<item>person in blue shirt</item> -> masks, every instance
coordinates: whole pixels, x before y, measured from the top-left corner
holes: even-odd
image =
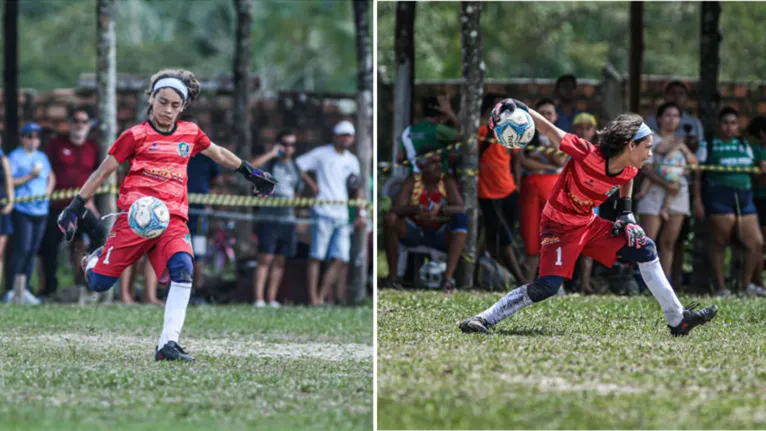
[[[576,106],[575,100],[577,84],[576,76],[569,74],[559,76],[555,84],[555,95],[558,100],[557,113],[558,117],[555,123],[556,126],[568,133],[572,133],[573,129],[573,123],[575,116],[582,112]]]
[[[188,225],[192,238],[192,246],[194,253],[194,289],[200,289],[202,282],[202,261],[205,257],[206,253],[208,224],[207,217],[197,213],[205,209],[205,205],[199,204],[190,204]],[[210,194],[210,186],[213,181],[220,177],[221,173],[219,165],[208,157],[202,154],[198,154],[190,159],[187,169],[188,180],[187,185],[188,193]]]
[[[49,210],[49,199],[41,199],[29,202],[19,202],[15,204],[12,214],[14,232],[13,239],[13,252],[11,257],[6,286],[25,285],[25,303],[40,303],[28,290],[30,279],[34,269],[36,254],[45,231],[47,217]],[[55,178],[47,155],[39,150],[42,127],[35,123],[28,123],[21,130],[21,145],[10,153],[8,157],[10,162],[16,199],[24,197],[50,194],[55,186]]]
[[[13,209],[13,205],[12,201],[15,195],[10,165],[8,158],[2,150],[1,146],[2,142],[0,140],[0,199],[9,199],[8,203],[2,206],[0,210],[0,280],[2,280],[3,274],[3,266],[5,259],[5,251],[7,244],[8,236],[13,234],[11,215]]]

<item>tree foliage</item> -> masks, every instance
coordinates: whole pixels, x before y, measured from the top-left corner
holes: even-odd
[[[489,2],[483,5],[481,25],[484,42],[483,53],[489,79],[528,78],[554,78],[564,73],[574,73],[577,77],[599,79],[604,64],[611,63],[621,72],[627,72],[629,59],[629,4],[625,2]],[[645,46],[643,73],[663,75],[697,76],[699,72],[700,5],[696,2],[645,2],[644,7],[644,36]],[[460,77],[460,2],[419,2],[416,7],[415,40],[416,80],[456,79]],[[721,28],[723,36],[721,51],[721,80],[756,80],[766,76],[766,48],[762,26],[766,19],[766,3],[724,2],[722,6]],[[394,55],[393,51],[395,2],[378,2],[378,60],[388,73],[393,73]]]
[[[252,48],[250,70],[261,75],[264,87],[274,90],[288,89],[354,92],[356,87],[355,33],[351,2],[334,0],[253,0]],[[234,53],[235,12],[232,0],[119,0],[117,4],[116,18],[118,72],[149,76],[162,67],[182,67],[190,69],[199,75],[212,76],[231,73]],[[19,25],[20,85],[41,90],[76,86],[79,74],[95,71],[96,0],[26,0],[20,3],[21,16]]]

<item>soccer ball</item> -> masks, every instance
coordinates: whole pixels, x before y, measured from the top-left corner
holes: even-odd
[[[152,196],[146,196],[136,200],[130,207],[128,214],[128,222],[131,229],[134,233],[140,237],[150,239],[158,237],[167,229],[169,222],[169,210],[164,202]]]
[[[494,132],[498,142],[506,148],[515,149],[519,148],[530,143],[534,136],[535,130],[534,122],[530,114],[522,109],[518,108],[512,111],[505,111],[500,114],[500,118],[495,125]]]

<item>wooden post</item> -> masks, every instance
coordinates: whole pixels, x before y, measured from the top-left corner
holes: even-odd
[[[630,2],[630,46],[629,95],[630,111],[638,113],[640,106],[640,94],[643,50],[644,50],[643,35],[644,28],[643,23],[643,1]]]
[[[244,159],[250,160],[252,155],[251,140],[249,103],[250,97],[250,89],[248,75],[248,69],[250,61],[250,37],[252,22],[252,13],[250,0],[234,0],[237,15],[236,28],[235,51],[233,66],[233,132],[232,137],[237,154]],[[241,259],[254,253],[250,241],[241,240],[236,242],[237,259]],[[252,189],[249,183],[238,175],[236,178],[241,191],[248,194],[252,193]],[[250,222],[242,221],[237,221],[235,227],[238,232],[248,232],[248,237],[252,228]],[[243,212],[247,214],[252,212],[247,208],[243,208]]]
[[[5,138],[3,145],[6,153],[15,148],[19,145],[19,128],[18,105],[18,16],[19,12],[17,0],[6,0],[3,17],[4,70],[3,72],[4,84],[5,132]]]
[[[353,0],[356,34],[358,73],[357,96],[357,116],[356,139],[357,155],[360,165],[361,187],[364,199],[369,201],[371,197],[369,192],[372,158],[372,75],[373,71],[370,28],[368,17],[370,4],[367,0]],[[350,302],[358,303],[366,297],[366,285],[368,278],[368,237],[367,226],[355,228],[353,239],[352,287],[349,297]]]
[[[602,101],[600,113],[603,125],[614,118],[625,110],[624,96],[625,84],[623,79],[618,72],[611,64],[607,64],[603,70],[603,79],[601,87],[601,95]]]
[[[460,163],[458,177],[469,222],[466,243],[456,278],[456,287],[465,288],[473,285],[473,277],[476,259],[476,245],[478,226],[478,208],[477,185],[478,162],[477,141],[481,105],[484,88],[484,74],[485,66],[481,56],[481,38],[480,27],[481,1],[463,1],[461,8],[462,74],[464,82],[461,93],[460,112],[460,124],[463,138],[466,142],[460,147]]]
[[[97,0],[97,51],[96,74],[97,117],[99,120],[101,153],[105,155],[116,138],[116,43],[114,13],[114,0]],[[115,194],[103,194],[97,200],[102,214],[117,213],[116,198]],[[111,230],[115,220],[115,217],[107,217],[103,222],[107,231]],[[112,173],[103,183],[107,185],[116,186],[116,173]],[[112,302],[114,289],[111,289],[101,297],[106,302]]]
[[[410,2],[398,1],[395,20],[395,72],[393,122],[393,140],[392,163],[396,163],[401,133],[412,123],[412,96],[414,76],[414,27],[416,2]],[[409,168],[399,167],[394,172],[394,176],[406,176],[409,172]]]
[[[701,2],[700,64],[700,72],[698,104],[699,117],[707,134],[717,129],[718,95],[718,80],[720,65],[720,49],[721,37],[719,19],[720,21],[721,6],[719,2]],[[706,293],[710,292],[712,273],[710,269],[710,233],[707,223],[699,223],[695,221],[694,230],[695,238],[693,262],[692,285],[697,293]]]

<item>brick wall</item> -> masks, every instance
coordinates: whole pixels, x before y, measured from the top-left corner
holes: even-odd
[[[766,115],[766,83],[728,82],[721,82],[719,86],[721,97],[721,106],[732,106],[741,112],[741,127],[745,128],[751,118],[757,115]],[[555,80],[547,79],[517,79],[500,82],[494,81],[485,83],[485,93],[495,93],[511,96],[533,105],[542,98],[554,98],[554,88]],[[393,84],[382,83],[379,79],[378,92],[378,153],[380,161],[390,161],[391,154],[393,118]],[[445,94],[450,96],[455,112],[459,112],[460,84],[459,80],[449,82],[426,82],[415,84],[413,91],[413,118],[420,118],[421,112],[419,101],[422,97]],[[645,117],[654,114],[657,107],[662,103],[664,90],[666,83],[677,78],[654,76],[644,76],[641,85],[641,97],[639,114]],[[601,83],[596,80],[578,80],[576,103],[578,108],[597,114],[601,111]],[[696,114],[697,81],[692,79],[681,79],[690,89],[689,111]],[[625,90],[627,95],[627,84]]]
[[[257,99],[250,103],[252,131],[252,153],[257,154],[264,151],[267,143],[271,142],[282,127],[291,128],[297,133],[299,142],[297,150],[299,154],[319,145],[331,142],[331,129],[338,121],[345,120],[355,122],[355,94],[337,94],[290,92],[282,92],[277,95]],[[49,93],[37,93],[32,90],[20,90],[18,97],[20,122],[36,121],[44,128],[43,145],[55,134],[68,132],[68,106],[84,106],[94,115],[96,111],[96,96],[92,90],[70,89],[56,89]],[[181,117],[197,122],[214,142],[224,145],[232,145],[232,98],[230,94],[203,93]],[[117,103],[118,134],[145,118],[143,111],[146,106],[144,95],[130,91],[118,92]],[[4,94],[0,89],[0,131],[5,130],[4,105]],[[98,129],[93,127],[91,138],[98,139]]]

